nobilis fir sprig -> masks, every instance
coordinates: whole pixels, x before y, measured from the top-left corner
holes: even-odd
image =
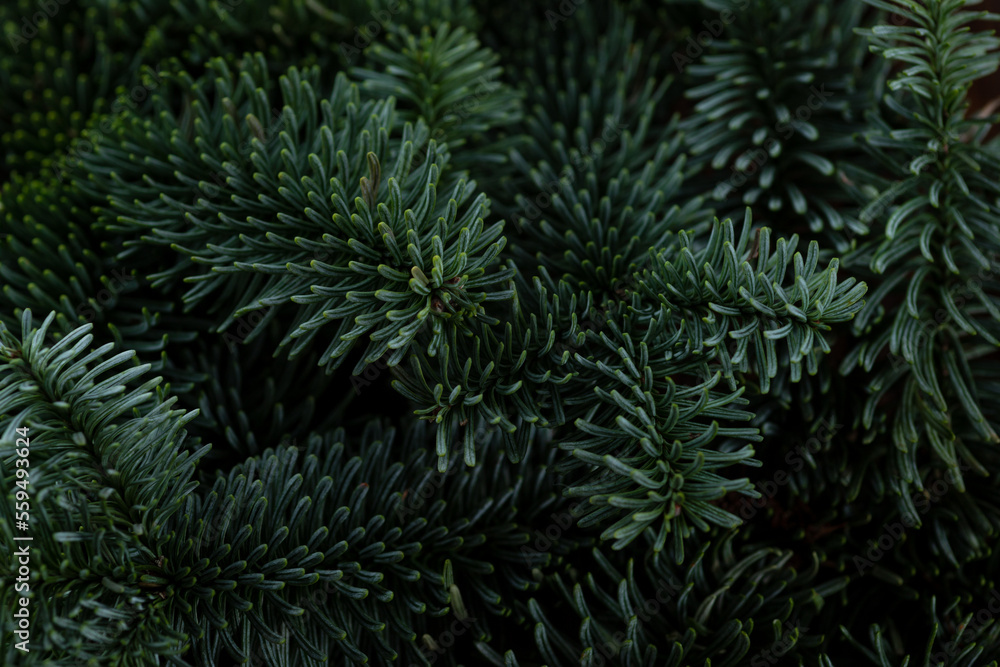
[[[358,439],[346,439],[343,430],[309,437],[303,447],[283,446],[267,450],[217,478],[211,490],[187,503],[184,515],[172,525],[180,537],[160,567],[159,576],[169,582],[168,597],[190,637],[194,662],[208,666],[226,658],[267,664],[324,665],[334,658],[337,664],[368,664],[397,661],[407,664],[429,664],[422,647],[456,623],[477,639],[489,638],[491,620],[512,614],[515,595],[539,587],[532,571],[546,566],[559,551],[525,551],[533,526],[543,526],[546,515],[561,506],[543,462],[552,456],[535,458],[532,472],[493,465],[435,473],[427,466],[431,459],[421,447],[429,438],[420,422],[402,438],[372,423]]]
[[[0,177],[16,170],[24,175],[36,173],[44,166],[52,167],[61,157],[60,152],[88,126],[127,106],[136,106],[131,89],[142,84],[138,77],[143,29],[123,20],[121,15],[130,13],[119,4],[89,0],[41,4],[34,0],[17,0],[0,5],[0,26],[3,30],[0,69]]]
[[[906,652],[892,638],[897,636],[899,624],[892,622],[885,624],[874,624],[868,629],[867,642],[860,641],[860,633],[856,638],[846,627],[840,626],[841,633],[864,657],[864,664],[876,667],[892,667],[911,664],[911,658],[922,664],[953,665],[957,667],[998,667],[1000,663],[1000,626],[989,619],[985,622],[978,621],[974,613],[966,613],[957,599],[948,604],[939,599],[933,597],[929,600],[921,601],[917,608],[923,618],[930,618],[929,637],[921,647]],[[821,667],[837,667],[848,662],[823,656],[820,663]]]
[[[701,175],[709,198],[717,201],[727,216],[733,206],[756,204],[759,218],[771,224],[777,232],[823,237],[843,251],[854,236],[864,233],[865,225],[854,216],[837,177],[837,161],[857,159],[861,152],[851,136],[865,126],[862,111],[875,103],[880,67],[865,60],[866,51],[850,30],[871,21],[861,0],[818,5],[802,0],[775,5],[765,0],[720,0],[704,3],[714,10],[708,20],[721,34],[711,40],[704,55],[692,60],[679,48],[674,57],[676,65],[694,78],[685,94],[695,102],[694,113],[684,120],[685,146],[699,165],[709,169]]]
[[[670,88],[675,79],[666,73],[662,57],[657,51],[657,35],[641,40],[636,34],[635,20],[618,6],[611,4],[607,6],[584,5],[579,7],[561,28],[574,34],[574,39],[565,39],[563,34],[535,27],[535,44],[520,58],[524,61],[518,74],[526,99],[526,114],[520,130],[529,137],[517,150],[525,162],[533,166],[544,160],[555,170],[580,169],[593,163],[600,166],[598,180],[603,184],[624,170],[636,173],[663,148],[663,141],[680,138],[670,121],[671,98],[679,95]]]
[[[302,352],[327,324],[335,324],[320,362],[332,370],[360,339],[369,341],[356,372],[390,352],[389,365],[396,364],[420,334],[429,354],[435,354],[448,327],[463,327],[466,320],[485,317],[483,302],[509,298],[509,270],[496,270],[495,261],[505,242],[501,223],[486,224],[490,201],[470,182],[443,177],[449,153],[429,138],[424,123],[397,125],[393,99],[361,101],[357,88],[341,74],[326,99],[318,97],[318,69],[291,70],[272,82],[263,57],[247,57],[236,73],[221,59],[211,62],[210,75],[197,81],[182,71],[172,78],[176,85],[157,98],[159,111],[153,118],[130,118],[114,141],[103,142],[81,177],[81,188],[111,196],[101,220],[110,232],[143,235],[137,244],[172,247],[181,257],[150,275],[155,284],[168,285],[180,278],[193,284],[184,297],[192,305],[212,297],[211,309],[222,312],[220,331],[245,314],[263,310],[265,323],[281,314],[292,321],[283,342],[294,356]],[[428,144],[428,158],[416,165],[415,147]],[[180,109],[172,109],[173,90],[185,101]]]
[[[561,667],[952,665],[978,667],[998,659],[1000,497],[1000,150],[994,22],[962,0],[504,0],[10,0],[0,11],[0,482],[0,605],[28,613],[28,620],[0,612],[0,664],[146,667],[375,665]],[[30,653],[10,639],[30,623]],[[30,564],[19,556],[28,523]]]
[[[271,321],[269,335],[259,337],[245,345],[236,345],[225,336],[218,338],[203,335],[193,344],[176,355],[178,364],[193,374],[193,391],[180,396],[182,405],[198,409],[198,416],[186,427],[189,435],[214,444],[213,450],[201,464],[202,481],[217,468],[226,469],[279,443],[300,441],[312,432],[326,432],[341,423],[346,402],[341,396],[341,388],[331,375],[316,371],[318,349],[294,359],[272,358],[272,343],[282,330],[282,323]],[[328,405],[335,402],[337,410]]]
[[[175,664],[213,664],[226,656],[243,661],[256,655],[271,665],[283,654],[295,664],[320,664],[333,654],[354,665],[404,655],[419,661],[421,635],[437,635],[456,619],[468,622],[479,639],[489,636],[489,617],[511,615],[516,593],[538,588],[533,570],[544,567],[565,549],[524,551],[533,527],[544,527],[547,515],[563,506],[550,469],[554,449],[532,457],[519,469],[493,464],[434,473],[422,445],[430,439],[419,421],[395,447],[393,432],[372,423],[356,442],[340,431],[309,435],[304,445],[269,449],[215,479],[213,487],[194,496],[193,468],[209,448],[185,451],[185,427],[196,415],[173,409],[157,378],[142,381],[149,365],[133,365],[133,351],[109,355],[111,344],[92,350],[88,324],[50,346],[44,337],[53,315],[35,330],[27,313],[22,338],[0,330],[0,477],[13,490],[20,427],[30,433],[33,534],[41,565],[32,578],[33,619],[49,628],[32,643],[46,655],[77,665],[114,651],[121,665],[144,665],[149,654],[171,656]],[[15,605],[14,502],[5,502],[0,513],[0,575],[5,579],[0,598]],[[493,460],[504,455],[493,447],[483,455]]]
[[[94,216],[87,209],[92,200],[68,184],[63,187],[57,177],[47,173],[44,177],[30,178],[14,175],[0,187],[0,220],[3,232],[0,236],[0,321],[19,335],[23,313],[31,309],[38,319],[54,312],[54,319],[46,331],[50,339],[57,340],[84,323],[94,323],[94,335],[101,343],[114,341],[120,349],[133,349],[158,371],[163,370],[166,358],[163,354],[170,343],[189,342],[204,325],[185,317],[181,323],[175,316],[180,304],[144,288],[133,262],[119,262],[110,257],[90,229]]]
[[[594,549],[580,559],[587,564],[578,575],[573,569],[547,577],[540,592],[554,592],[554,596],[533,595],[526,604],[531,621],[519,642],[509,647],[495,647],[482,643],[478,646],[490,663],[501,667],[542,664],[552,667],[619,665],[627,667],[671,666],[729,667],[771,665],[777,656],[807,664],[820,658],[817,649],[825,639],[818,630],[824,604],[844,588],[848,578],[824,573],[818,559],[792,568],[793,552],[765,547],[743,555],[734,544],[736,534],[729,532],[699,545],[692,561],[680,566],[656,551],[628,558]],[[766,617],[772,621],[764,624],[753,619]],[[508,649],[503,657],[497,649]]]
[[[608,7],[581,6],[564,27],[577,35],[572,41],[540,30],[537,47],[527,55],[521,83],[527,100],[525,119],[516,127],[531,140],[519,143],[513,151],[505,191],[498,198],[498,209],[514,219],[510,234],[513,255],[520,269],[533,276],[542,267],[554,277],[567,279],[577,290],[592,291],[597,300],[617,301],[651,248],[662,247],[669,231],[704,229],[711,214],[685,183],[688,169],[678,117],[669,113],[672,78],[664,74],[653,35],[647,43],[636,38],[634,20],[615,5]]]
[[[756,466],[753,448],[745,443],[761,440],[756,429],[745,424],[752,418],[740,391],[720,390],[721,373],[708,374],[704,356],[674,353],[684,329],[668,330],[669,320],[666,313],[643,326],[627,315],[620,326],[613,321],[598,335],[605,349],[588,360],[578,354],[577,359],[582,368],[579,384],[590,389],[596,401],[575,424],[577,431],[565,434],[558,445],[573,455],[561,465],[567,472],[580,471],[567,490],[567,495],[584,499],[579,510],[581,526],[603,526],[602,539],[613,540],[613,548],[622,549],[648,529],[655,535],[655,549],[663,549],[670,537],[670,551],[682,560],[685,541],[694,526],[706,531],[710,524],[732,527],[739,524],[739,519],[711,504],[731,491],[757,496],[747,479],[730,480],[718,474],[721,469],[738,464]],[[726,438],[743,444],[726,452],[717,447]]]
[[[581,385],[589,387],[599,401],[575,422],[581,434],[568,436],[559,446],[573,452],[566,469],[588,469],[582,481],[568,490],[570,495],[590,498],[581,525],[611,523],[602,535],[621,549],[650,526],[658,526],[656,549],[662,548],[673,532],[672,550],[681,557],[689,524],[706,530],[711,523],[731,527],[740,521],[709,503],[733,491],[755,495],[747,479],[728,481],[714,471],[733,464],[758,465],[749,446],[728,449],[733,442],[761,440],[756,428],[726,424],[751,420],[736,374],[756,373],[765,393],[777,369],[777,341],[785,340],[794,370],[805,359],[813,373],[820,354],[831,349],[822,332],[830,323],[848,320],[861,308],[866,287],[850,278],[838,284],[836,263],[817,273],[818,250],[814,241],[808,257],[790,253],[796,243],[778,242],[776,252],[771,254],[768,229],[761,229],[752,248],[749,212],[738,240],[731,221],[715,225],[708,242],[695,250],[692,237],[682,233],[677,243],[654,253],[655,261],[640,276],[628,311],[618,317],[609,314],[605,328],[587,334],[602,341],[605,349],[577,355]],[[715,449],[728,439],[725,449]]]
[[[495,142],[496,134],[519,119],[521,112],[519,95],[502,79],[503,68],[498,67],[499,57],[488,48],[482,47],[475,34],[463,28],[442,24],[435,31],[425,27],[419,34],[405,30],[393,32],[366,52],[366,66],[351,69],[351,76],[358,79],[363,93],[375,99],[395,96],[400,115],[407,121],[424,120],[430,131],[429,138],[439,143],[447,143],[452,154],[452,168],[460,169],[505,161],[505,144]],[[429,146],[416,146],[421,156],[427,152]]]
[[[811,242],[805,258],[795,251],[799,237],[779,238],[772,253],[770,229],[765,227],[751,233],[751,211],[748,207],[738,239],[731,221],[715,224],[705,245],[696,246],[694,236],[681,232],[673,246],[655,252],[656,259],[643,272],[638,289],[666,308],[679,327],[685,328],[684,347],[693,354],[715,350],[731,387],[736,388],[734,372],[755,372],[765,393],[778,370],[777,341],[785,341],[790,357],[792,382],[800,379],[803,360],[810,375],[816,372],[820,352],[830,352],[830,346],[822,332],[830,329],[830,324],[849,321],[862,309],[867,286],[852,277],[838,281],[839,260],[833,259],[825,270],[819,267],[819,243]]]
[[[144,665],[149,654],[179,656],[186,648],[186,636],[172,622],[175,612],[163,591],[168,583],[153,572],[173,536],[167,524],[197,485],[192,479],[196,463],[209,447],[185,452],[183,426],[196,415],[172,408],[176,400],[162,395],[159,378],[142,379],[150,366],[135,364],[133,350],[111,354],[113,343],[92,348],[91,324],[80,326],[50,345],[45,335],[56,317],[53,312],[35,329],[30,311],[25,311],[20,337],[0,327],[0,472],[6,492],[0,515],[0,570],[5,581],[0,596],[5,604],[18,604],[13,582],[17,569],[14,514],[15,474],[21,446],[30,450],[29,504],[34,568],[31,581],[33,620],[39,625],[32,635],[31,664],[42,664],[46,656],[68,664],[88,664],[112,652],[120,665]],[[23,654],[15,658],[12,643],[6,643],[7,664],[25,664]],[[12,627],[4,620],[4,634]]]
[[[1000,20],[1000,15],[963,11],[965,2],[934,0],[924,5],[907,2],[871,4],[894,11],[907,22],[899,26],[880,26],[864,32],[876,53],[907,65],[889,83],[883,112],[872,118],[872,130],[863,137],[874,159],[870,168],[859,168],[850,173],[864,204],[860,215],[869,220],[873,234],[858,250],[844,258],[845,264],[874,285],[869,304],[853,323],[857,344],[842,363],[842,373],[867,373],[864,424],[872,435],[887,430],[895,446],[893,486],[900,498],[901,509],[912,512],[911,489],[922,490],[921,453],[928,453],[957,476],[959,490],[964,486],[958,460],[964,460],[979,475],[987,472],[971,452],[970,442],[977,441],[996,447],[998,424],[983,409],[999,400],[993,377],[1000,338],[1000,284],[997,261],[1000,256],[1000,204],[1000,158],[983,143],[996,118],[969,114],[969,87],[998,68],[1000,39],[968,30],[972,20]]]

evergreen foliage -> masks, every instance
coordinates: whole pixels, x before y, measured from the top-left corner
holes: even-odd
[[[0,657],[8,665],[468,665],[527,666],[1000,665],[1000,277],[1000,151],[994,90],[1000,54],[994,15],[962,0],[684,0],[551,3],[407,0],[17,0],[0,7],[0,179]]]

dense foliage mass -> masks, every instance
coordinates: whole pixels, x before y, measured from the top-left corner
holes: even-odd
[[[14,0],[0,4],[0,489],[0,662],[6,665],[495,665],[499,667],[819,665],[1000,665],[1000,165],[997,16],[957,0],[683,0],[531,3],[520,0]]]

